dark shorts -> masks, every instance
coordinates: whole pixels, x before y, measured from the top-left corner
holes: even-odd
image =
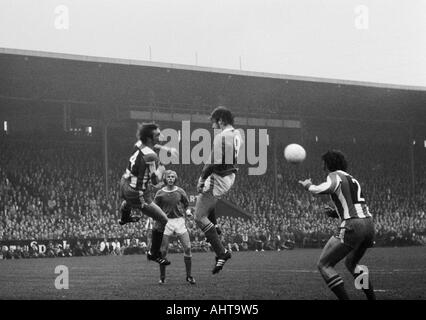
[[[149,190],[144,191],[142,197],[140,196],[139,191],[138,191],[131,187],[128,180],[122,177],[120,181],[120,194],[122,198],[122,199],[126,200],[127,204],[135,208],[140,208],[147,204],[149,204],[152,202],[152,198],[151,193]]]
[[[343,221],[339,228],[339,233],[335,236],[343,243],[355,249],[359,247],[364,247],[368,248],[373,246],[375,233],[374,224],[372,218],[351,218]]]

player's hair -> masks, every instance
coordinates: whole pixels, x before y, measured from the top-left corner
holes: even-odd
[[[175,177],[175,184],[176,184],[178,177],[176,172],[172,170],[166,170],[163,175],[163,180],[164,184],[167,184],[167,176],[171,174],[173,174]]]
[[[324,162],[328,170],[332,172],[338,170],[346,171],[348,166],[348,163],[345,156],[341,151],[337,150],[330,150],[323,154],[321,158]]]
[[[230,110],[223,106],[218,106],[220,107],[215,108],[211,114],[210,117],[211,120],[217,121],[221,120],[223,121],[225,125],[234,125],[234,117]]]
[[[154,137],[154,131],[160,127],[156,124],[152,122],[153,123],[138,123],[137,133],[136,134],[136,138],[142,141],[142,143],[146,143],[149,138],[153,139]]]

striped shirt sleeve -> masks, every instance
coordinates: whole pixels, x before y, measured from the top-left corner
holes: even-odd
[[[334,173],[330,173],[327,177],[326,181],[319,185],[311,185],[308,189],[311,193],[316,194],[330,194],[335,192],[339,185],[341,181],[340,177],[336,174]]]

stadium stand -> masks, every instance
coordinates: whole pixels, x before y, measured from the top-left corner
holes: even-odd
[[[120,226],[118,208],[119,201],[118,182],[126,164],[127,149],[120,145],[112,145],[110,149],[110,174],[111,188],[107,197],[104,192],[103,177],[103,158],[101,142],[85,137],[61,137],[45,139],[35,136],[23,138],[2,135],[0,139],[0,235],[3,259],[22,258],[114,254],[145,254],[147,247],[147,232],[144,228],[145,217],[142,222]],[[320,154],[329,148],[329,144],[310,141],[305,144],[309,157],[299,168],[287,163],[279,156],[278,167],[278,193],[275,198],[273,183],[274,172],[269,164],[267,174],[260,176],[248,176],[246,166],[241,166],[235,185],[228,199],[250,214],[253,219],[246,219],[229,216],[219,216],[219,223],[225,235],[222,239],[229,249],[236,251],[251,250],[284,250],[296,247],[321,247],[335,231],[338,223],[320,212],[327,199],[315,198],[304,192],[297,184],[298,179],[309,176],[319,183],[324,177],[320,161]],[[389,145],[379,145],[371,143],[352,143],[332,144],[347,153],[350,160],[350,172],[359,177],[371,211],[374,216],[377,231],[376,246],[426,245],[426,183],[424,175],[417,175],[414,190],[410,178],[410,171],[405,150]],[[179,176],[179,184],[190,195],[195,195],[195,182],[201,169],[190,165],[173,165]],[[209,246],[200,230],[190,222],[190,231],[194,251],[210,251]],[[170,252],[183,252],[180,243],[172,240]],[[416,165],[418,172],[426,172],[426,162],[419,161]],[[284,144],[277,148],[283,150]]]

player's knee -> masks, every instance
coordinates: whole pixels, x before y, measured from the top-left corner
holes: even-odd
[[[322,259],[321,259],[319,260],[318,260],[317,264],[317,268],[320,272],[325,269],[331,266],[330,265],[330,264],[326,262],[328,261],[326,261]]]
[[[184,255],[188,257],[192,256],[191,255],[191,248],[190,247],[186,247],[184,250]]]
[[[123,200],[120,207],[120,210],[125,211],[129,211],[131,209],[126,200]]]

